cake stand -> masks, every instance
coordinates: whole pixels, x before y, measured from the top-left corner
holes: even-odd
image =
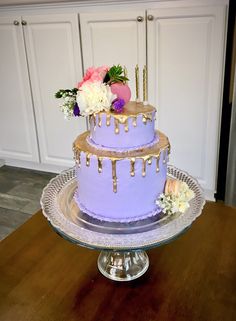
[[[203,192],[197,181],[187,173],[172,166],[168,166],[168,177],[181,180],[187,183],[190,188],[194,191],[195,196],[190,202],[190,207],[184,214],[178,213],[170,215],[162,213],[144,220],[128,223],[118,223],[101,221],[90,217],[79,209],[73,198],[76,189],[75,168],[68,169],[52,179],[44,189],[41,199],[42,212],[56,232],[65,239],[78,245],[97,250],[101,250],[98,260],[98,268],[103,275],[110,279],[118,281],[127,281],[135,279],[142,275],[147,271],[149,264],[149,260],[145,250],[165,244],[175,239],[186,230],[201,213],[205,201]]]

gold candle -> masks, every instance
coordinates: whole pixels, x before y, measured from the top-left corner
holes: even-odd
[[[126,66],[124,66],[123,70],[124,68],[124,77],[128,78],[128,74]],[[126,84],[126,81],[125,82]]]
[[[147,66],[145,65],[143,69],[143,101],[144,105],[147,105],[147,99],[148,101],[147,92]]]
[[[136,89],[136,101],[139,102],[139,69],[138,65],[136,65],[135,69],[135,73]]]

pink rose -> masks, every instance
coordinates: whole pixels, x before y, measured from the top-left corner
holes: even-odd
[[[77,88],[80,88],[84,83],[89,82],[91,83],[96,82],[103,82],[103,80],[106,74],[109,69],[109,67],[107,66],[102,66],[97,68],[91,67],[86,70],[86,74],[84,76],[82,81],[77,84]]]

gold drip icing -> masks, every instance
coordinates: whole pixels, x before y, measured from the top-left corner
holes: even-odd
[[[102,171],[102,158],[100,157],[98,157],[98,172],[101,173]]]
[[[133,118],[137,119],[138,116],[142,116],[148,120],[152,121],[153,113],[157,112],[156,111],[156,110],[153,106],[149,105],[143,105],[143,103],[142,102],[138,102],[130,101],[124,107],[124,111],[120,114],[113,111],[100,112],[98,115],[106,114],[106,120],[107,118],[106,125],[109,126],[110,124],[110,120],[113,116],[114,120],[118,120],[119,124],[125,124],[129,118]],[[136,121],[132,122],[136,124]]]
[[[88,166],[89,168],[90,164],[90,160],[91,154],[90,153],[86,153],[86,166]]]
[[[94,132],[96,129],[96,114],[92,114],[94,115],[90,115],[89,120],[91,125],[93,122],[94,126]]]
[[[129,131],[128,120],[127,118],[124,124],[125,133],[126,132],[128,132]]]
[[[159,170],[159,165],[160,153],[156,158],[156,172],[159,172],[160,168]]]
[[[119,134],[119,120],[118,119],[114,119],[115,127],[115,134]]]
[[[101,114],[98,113],[98,126],[101,127],[102,125],[102,121]]]
[[[110,126],[111,116],[111,114],[107,114],[106,117],[106,126]]]
[[[133,118],[132,123],[135,128],[137,125],[137,116],[133,116]]]
[[[86,166],[90,166],[90,161],[91,155],[95,155],[98,160],[98,173],[102,172],[102,166],[104,157],[112,162],[112,171],[113,191],[117,193],[117,180],[116,165],[117,161],[126,159],[130,159],[130,175],[135,177],[135,165],[136,159],[142,159],[142,176],[146,176],[146,163],[151,164],[153,158],[157,159],[156,160],[156,172],[159,172],[159,161],[161,153],[163,153],[163,157],[167,162],[167,158],[170,148],[168,138],[160,132],[158,131],[159,141],[152,146],[148,148],[141,148],[137,150],[131,151],[121,152],[117,152],[106,150],[99,150],[90,145],[87,141],[87,136],[89,136],[89,132],[85,132],[78,137],[74,143],[74,153],[77,163],[80,164],[81,152],[85,153],[86,157]]]
[[[152,158],[151,156],[148,160],[148,164],[151,165],[152,163]]]
[[[102,115],[106,115],[105,116],[106,121],[105,122],[106,126],[110,126],[111,122],[111,118],[115,119],[114,120],[115,126],[115,134],[119,134],[120,130],[119,125],[123,123],[125,132],[129,132],[129,118],[132,118],[132,123],[135,128],[137,125],[137,118],[138,116],[142,117],[143,123],[146,124],[148,120],[152,121],[154,117],[153,113],[155,114],[156,110],[153,106],[149,105],[145,105],[141,102],[137,102],[131,101],[124,106],[124,110],[121,114],[113,112],[112,110],[104,112],[105,111],[101,112],[91,115],[89,118],[91,124],[93,123],[94,127],[94,131],[96,130],[96,126],[101,127],[102,127]]]
[[[163,150],[163,164],[166,164],[167,160],[168,153],[168,149],[167,148],[164,152]]]
[[[142,161],[142,176],[145,177],[146,175],[146,163],[147,159],[143,158]]]
[[[77,150],[75,154],[76,162],[79,168],[80,168],[81,164],[81,151],[79,150]]]
[[[116,193],[117,191],[117,181],[116,166],[116,160],[112,159],[114,160],[110,160],[112,161],[112,174],[113,188],[113,192]]]
[[[131,158],[130,161],[131,168],[130,170],[130,174],[133,178],[135,175],[135,158]]]

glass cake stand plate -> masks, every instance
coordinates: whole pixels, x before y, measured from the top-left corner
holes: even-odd
[[[98,259],[98,267],[101,273],[112,280],[123,281],[128,281],[139,277],[145,273],[149,265],[149,260],[145,250],[154,247],[167,243],[174,239],[184,232],[200,214],[205,203],[204,195],[202,190],[197,181],[187,173],[172,166],[168,166],[168,177],[186,182],[190,188],[194,191],[195,196],[190,202],[190,207],[184,214],[178,213],[170,215],[161,213],[146,219],[128,223],[120,223],[101,221],[91,217],[81,211],[74,200],[74,195],[77,185],[75,174],[75,168],[68,169],[52,179],[44,189],[41,199],[42,212],[57,233],[67,240],[85,247],[102,250]]]

